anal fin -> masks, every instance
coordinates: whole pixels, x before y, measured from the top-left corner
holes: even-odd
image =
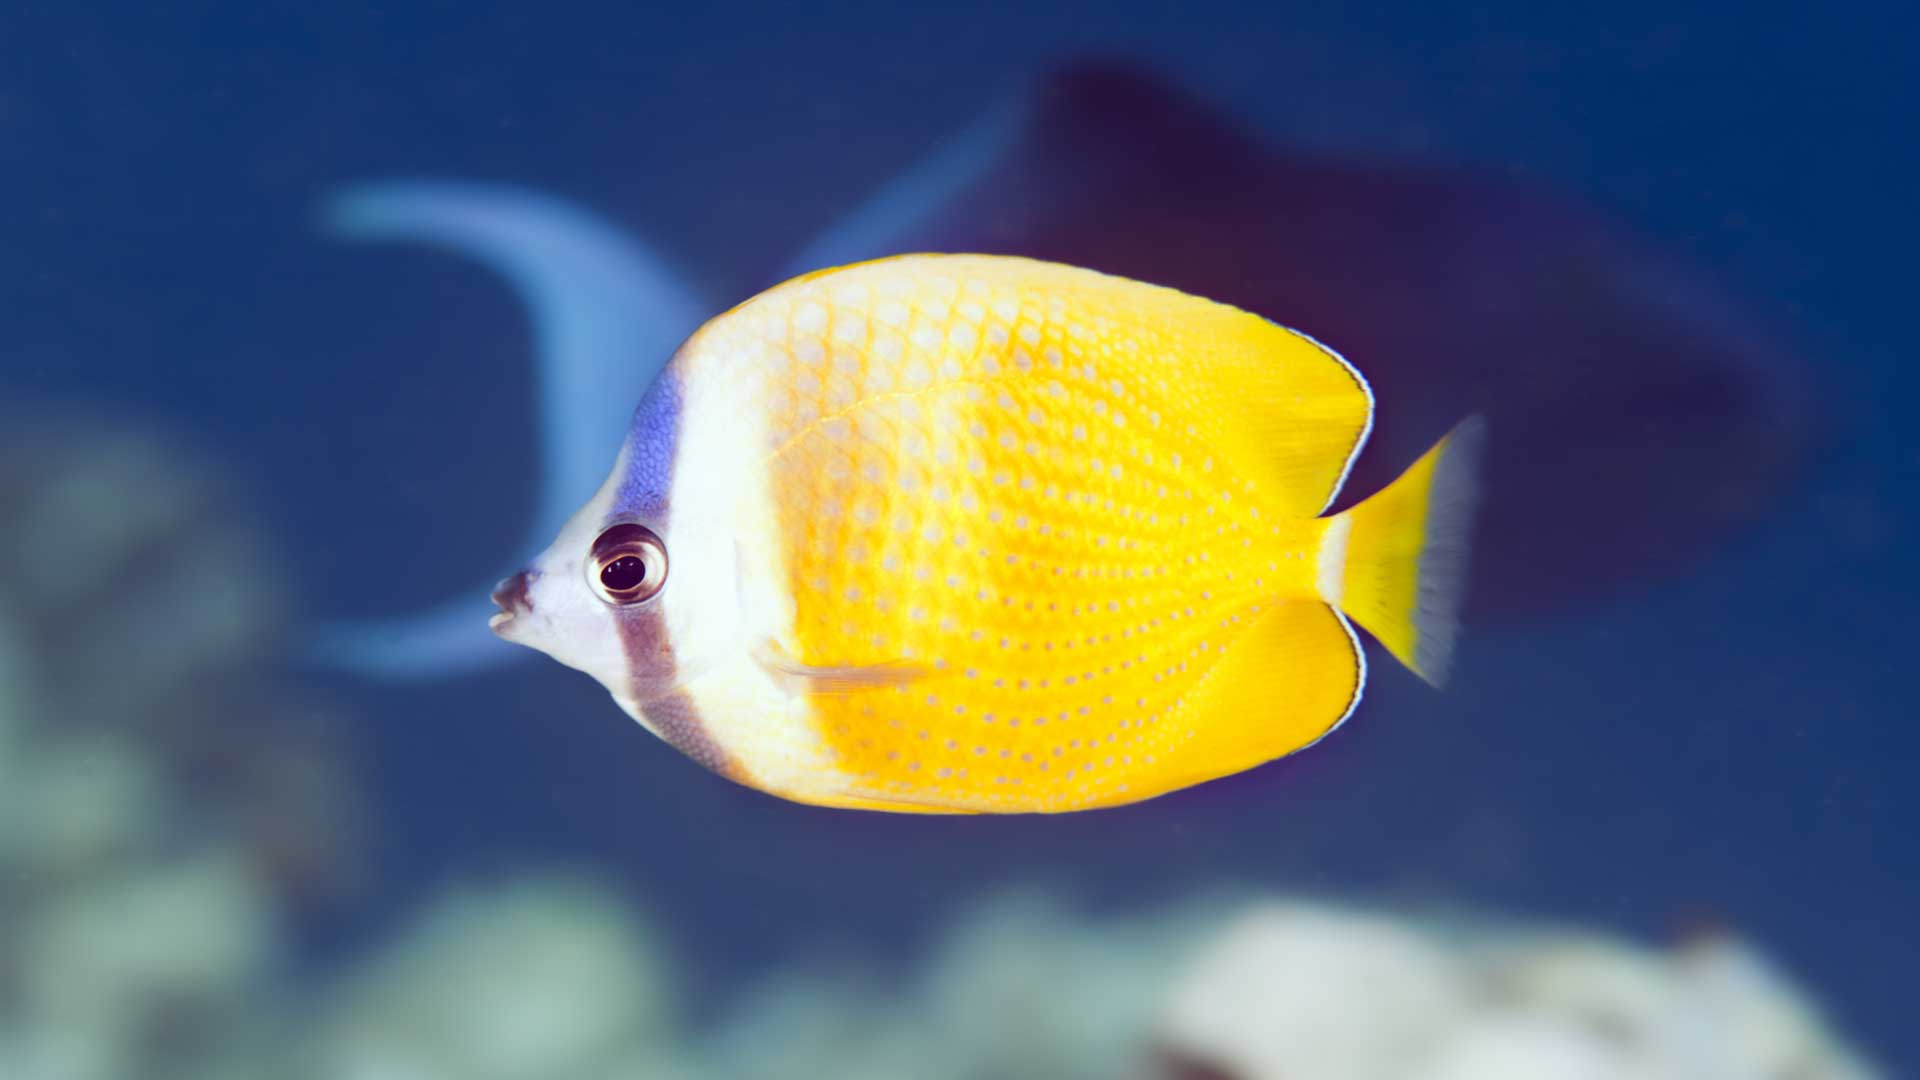
[[[1189,743],[1167,755],[1160,777],[1164,791],[1239,772],[1308,747],[1338,727],[1356,708],[1366,680],[1365,656],[1354,633],[1338,611],[1319,601],[1287,600],[1254,615],[1250,626],[1183,701],[1181,720],[1197,733]]]

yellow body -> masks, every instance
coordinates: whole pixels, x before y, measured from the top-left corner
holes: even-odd
[[[1254,766],[1313,743],[1350,713],[1364,681],[1364,656],[1336,606],[1342,602],[1401,659],[1413,663],[1428,476],[1397,486],[1392,508],[1321,519],[1371,424],[1371,392],[1351,366],[1311,339],[1246,312],[1167,289],[1037,261],[975,256],[910,256],[810,275],[774,289],[710,323],[682,353],[695,378],[703,356],[753,354],[764,367],[765,482],[777,534],[771,542],[790,616],[768,644],[801,701],[791,722],[808,725],[828,776],[761,786],[804,802],[910,811],[1065,811],[1134,801]]]

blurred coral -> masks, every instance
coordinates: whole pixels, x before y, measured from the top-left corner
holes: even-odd
[[[342,985],[314,1050],[316,1076],[334,1077],[456,1077],[468,1080],[534,1080],[599,1074],[669,1043],[671,1013],[668,980],[652,942],[617,896],[579,881],[531,877],[489,890],[464,890],[448,895],[404,932],[395,944]]]
[[[258,534],[224,470],[169,438],[122,421],[16,409],[0,433],[0,668],[0,941],[0,1076],[57,1078],[202,1076],[266,1015],[261,995],[274,985],[282,922],[293,905],[352,880],[342,831],[353,802],[323,716],[282,684],[271,663],[286,604]]]
[[[269,656],[279,634],[283,596],[269,572],[262,539],[238,512],[232,482],[211,461],[164,436],[127,423],[40,410],[30,416],[12,415],[0,436],[0,506],[9,525],[0,535],[0,605],[10,611],[46,709],[57,710],[61,724],[79,716],[98,724],[137,723],[145,733],[198,725],[236,691],[236,677]]]
[[[775,973],[745,998],[727,1021],[706,1035],[713,1075],[755,1080],[783,1077],[915,1078],[1046,1077],[1056,1080],[1099,1080],[1140,1074],[1156,1004],[1186,947],[1198,936],[1214,906],[1204,903],[1150,917],[1092,921],[1047,893],[1022,890],[991,897],[949,925],[925,961],[919,978],[900,984],[884,979],[851,977],[849,957]]]
[[[1093,917],[1044,892],[1016,891],[989,898],[947,926],[914,974],[879,972],[839,953],[774,969],[711,1023],[681,1026],[668,1004],[678,977],[615,894],[568,875],[536,876],[450,895],[344,982],[314,1045],[315,1076],[441,1078],[728,1078],[1146,1080],[1868,1080],[1874,1076],[1825,1029],[1815,1009],[1748,946],[1726,938],[1695,941],[1668,952],[1575,932],[1545,932],[1488,921],[1465,927],[1305,901],[1197,899],[1149,914]]]

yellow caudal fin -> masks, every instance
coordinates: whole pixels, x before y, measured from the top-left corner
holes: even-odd
[[[1437,687],[1444,683],[1451,660],[1465,588],[1472,520],[1477,500],[1480,450],[1485,439],[1485,423],[1476,416],[1461,423],[1385,489],[1330,520],[1322,560],[1328,581],[1323,579],[1322,592],[1412,670]]]

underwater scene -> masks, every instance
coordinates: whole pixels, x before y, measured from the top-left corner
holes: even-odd
[[[1580,10],[1452,4],[12,4],[0,18],[0,1080],[1863,1080],[1920,1075],[1920,789],[1912,602],[1920,593],[1920,380],[1910,299],[1920,19],[1908,4],[1628,4]]]

